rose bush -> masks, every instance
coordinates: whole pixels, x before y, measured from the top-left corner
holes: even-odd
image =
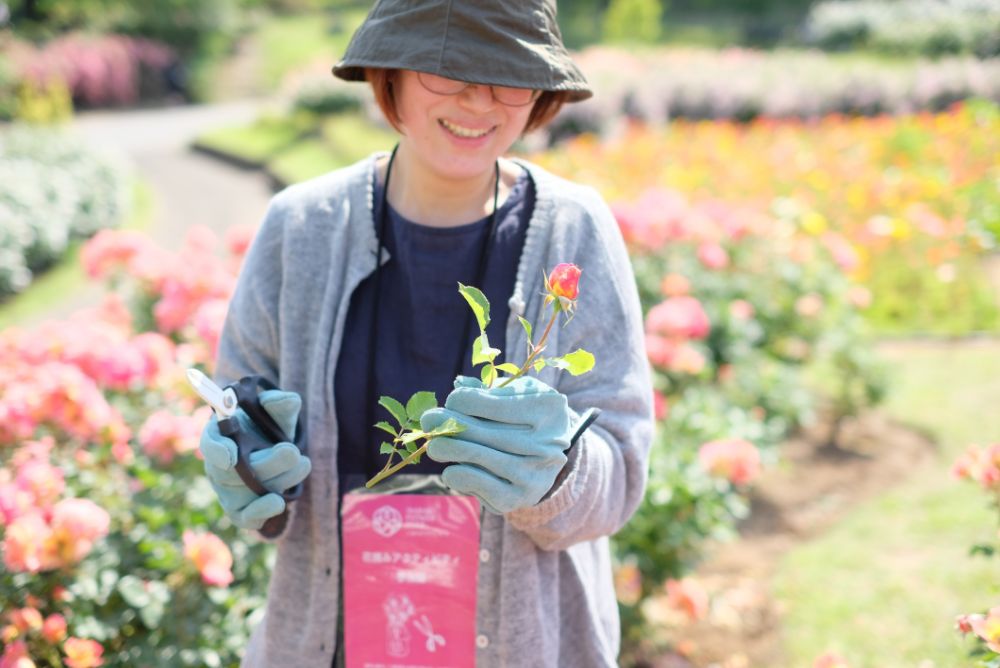
[[[691,202],[677,191],[657,188],[611,205],[630,249],[646,320],[646,350],[654,372],[658,428],[651,456],[648,491],[636,515],[614,538],[619,574],[617,578],[627,641],[636,644],[650,635],[643,622],[650,597],[661,596],[681,610],[703,609],[677,593],[693,587],[676,585],[698,561],[707,542],[733,537],[735,523],[749,512],[745,493],[763,467],[780,457],[776,446],[795,428],[814,418],[819,406],[816,388],[806,383],[805,367],[823,362],[832,370],[831,393],[823,407],[837,419],[879,399],[884,385],[878,364],[862,352],[868,349],[862,312],[868,301],[847,274],[858,258],[844,237],[826,228],[818,230],[810,217],[730,205],[715,201]]]
[[[955,624],[956,630],[971,640],[970,657],[979,668],[997,668],[1000,664],[1000,605],[983,613],[963,614],[957,618]],[[977,483],[989,497],[990,503],[1000,516],[1000,443],[995,443],[983,447],[972,445],[952,465],[952,474],[955,478]],[[998,537],[996,533],[989,542],[981,543],[973,546],[971,551],[973,555],[980,555],[990,558],[998,556]]]
[[[79,313],[66,322],[49,322],[27,331],[9,329],[0,334],[0,544],[4,566],[0,571],[0,666],[234,666],[247,642],[251,616],[261,612],[271,549],[228,524],[204,475],[196,444],[208,410],[189,388],[182,370],[194,364],[209,372],[225,306],[248,235],[233,233],[226,256],[217,255],[218,241],[204,230],[193,230],[177,255],[158,250],[149,240],[127,233],[100,233],[85,248],[81,256],[89,273],[117,285],[100,308]]]

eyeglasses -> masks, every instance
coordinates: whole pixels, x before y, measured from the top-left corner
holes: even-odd
[[[497,102],[509,106],[525,106],[535,101],[542,91],[531,89],[505,86],[489,85],[493,97]],[[457,95],[471,85],[479,85],[451,79],[437,75],[417,71],[417,77],[422,86],[430,92],[441,95]]]

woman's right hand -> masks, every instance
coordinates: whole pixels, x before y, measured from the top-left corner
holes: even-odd
[[[281,492],[302,482],[311,471],[311,462],[292,442],[279,443],[270,448],[250,453],[249,464],[256,477],[271,493],[261,496],[249,489],[242,481],[235,469],[239,453],[235,441],[221,434],[216,418],[213,414],[202,433],[200,443],[200,450],[204,458],[206,475],[217,495],[225,513],[235,525],[245,529],[259,530],[266,520],[283,513],[286,504]],[[260,405],[271,415],[286,434],[294,434],[302,400],[297,393],[278,390],[267,390],[260,394]],[[240,409],[234,418],[238,420],[241,429],[255,429],[246,413]]]

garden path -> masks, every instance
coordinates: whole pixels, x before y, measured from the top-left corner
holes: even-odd
[[[261,172],[242,170],[192,151],[188,147],[193,139],[207,130],[253,121],[267,104],[265,100],[242,100],[216,104],[133,110],[81,112],[71,124],[71,130],[88,142],[122,154],[130,161],[139,177],[149,186],[153,193],[152,218],[146,231],[157,243],[168,249],[178,249],[189,227],[203,225],[220,234],[232,225],[260,222],[272,190]],[[101,286],[89,284],[67,299],[32,317],[32,321],[64,317],[81,307],[96,303],[102,293]]]
[[[258,99],[217,104],[123,111],[105,111],[80,114],[73,123],[73,129],[89,142],[121,151],[133,162],[137,172],[151,187],[155,195],[154,214],[148,231],[156,241],[171,249],[179,247],[185,231],[193,225],[204,225],[221,234],[231,225],[260,221],[271,193],[266,177],[258,172],[241,170],[189,150],[188,146],[195,137],[210,129],[249,122],[256,118],[267,102]]]

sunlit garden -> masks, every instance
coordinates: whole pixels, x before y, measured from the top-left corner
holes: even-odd
[[[656,428],[645,498],[635,516],[611,539],[623,640],[619,664],[626,667],[825,668],[1000,666],[1000,412],[994,407],[1000,392],[1000,9],[995,2],[930,0],[753,0],[564,0],[558,4],[563,36],[595,90],[594,99],[564,108],[548,126],[517,141],[515,156],[597,189],[608,202],[629,250],[644,314],[646,354],[653,373]],[[336,81],[329,73],[369,3],[332,0],[15,1],[0,4],[0,617],[0,668],[128,666],[236,666],[263,611],[275,547],[230,523],[205,477],[197,442],[210,412],[185,379],[188,367],[211,374],[228,302],[260,218],[226,220],[223,233],[186,220],[170,223],[174,247],[154,241],[150,211],[158,197],[151,157],[85,142],[76,130],[87,116],[264,100],[257,119],[198,132],[184,154],[247,178],[263,176],[276,191],[392,148],[395,138],[366,87]],[[189,193],[196,202],[220,196],[208,187]]]

